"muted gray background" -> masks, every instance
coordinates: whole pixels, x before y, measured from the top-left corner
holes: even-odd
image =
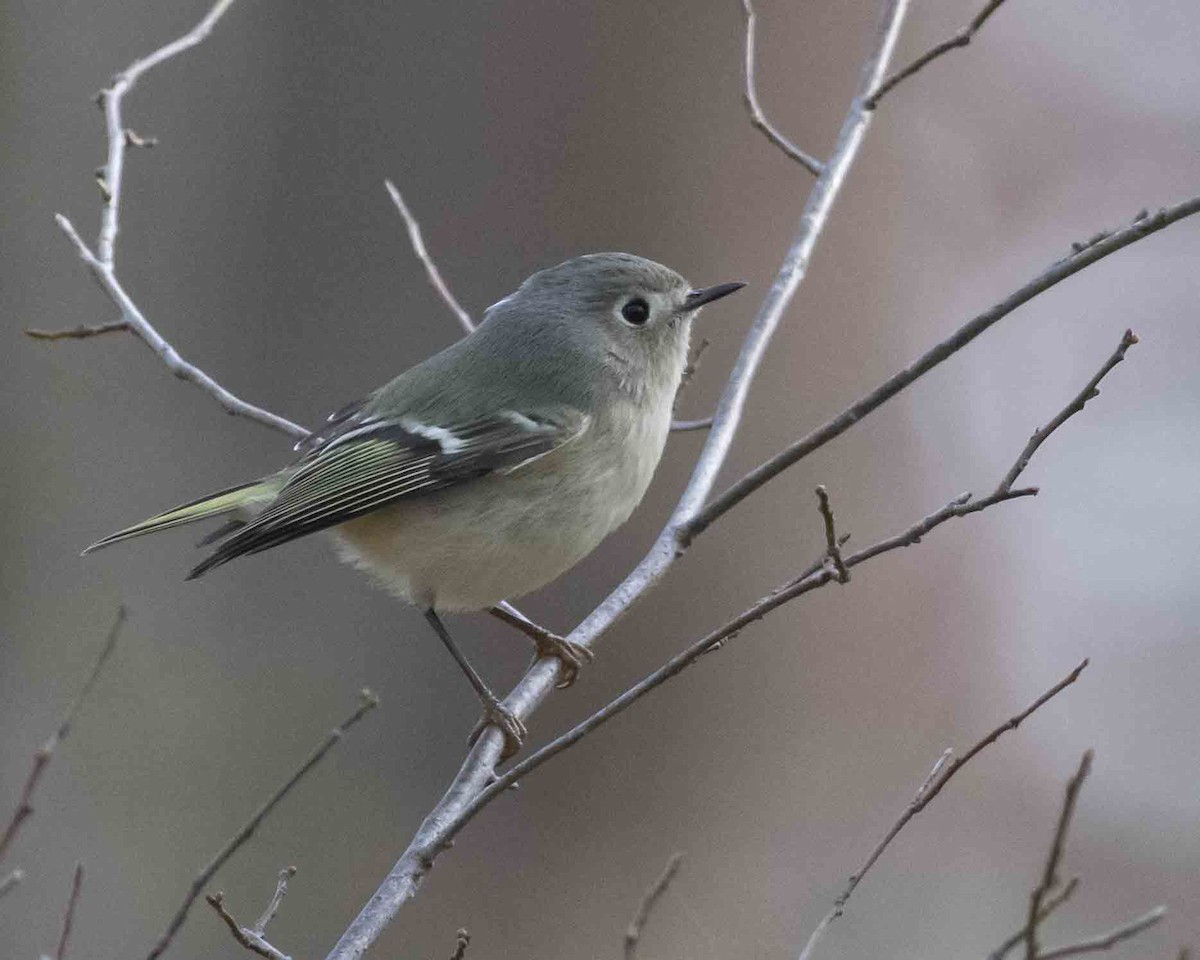
[[[758,625],[490,807],[464,834],[375,952],[396,958],[449,956],[458,926],[473,932],[472,957],[611,958],[642,890],[677,848],[690,855],[645,938],[646,958],[790,957],[946,745],[965,746],[1090,655],[1094,663],[1079,685],[985,755],[900,837],[822,947],[823,958],[981,956],[1020,924],[1068,775],[1085,746],[1098,750],[1066,862],[1084,885],[1046,937],[1052,942],[1095,931],[1164,901],[1172,917],[1120,955],[1162,957],[1200,936],[1196,474],[1200,463],[1196,268],[1200,227],[1190,220],[1103,262],[1033,303],[714,527],[658,591],[610,634],[595,665],[534,719],[534,741],[553,735],[808,562],[822,546],[811,487],[829,485],[844,529],[865,545],[969,490],[993,485],[1036,425],[1060,408],[1132,325],[1144,340],[1105,385],[1103,396],[1044,449],[1027,477],[1043,494],[952,525]],[[149,512],[276,467],[289,453],[281,437],[226,416],[127,337],[41,345],[19,332],[113,317],[51,219],[60,210],[92,236],[99,204],[90,171],[103,157],[101,121],[88,97],[116,69],[187,28],[207,9],[202,0],[5,3],[2,8],[0,424],[0,807],[13,804],[30,758],[77,687],[120,599],[133,611],[122,646],[49,773],[13,857],[30,875],[0,906],[2,952],[25,957],[53,946],[75,858],[88,864],[74,956],[143,955],[202,863],[370,684],[384,704],[279,810],[214,883],[247,922],[259,911],[282,864],[301,869],[271,938],[298,957],[320,957],[376,885],[459,764],[476,709],[468,689],[415,614],[370,588],[315,537],[185,584],[194,533],[178,532],[80,561],[80,546]],[[742,23],[735,3],[241,3],[205,45],[151,74],[127,102],[129,123],[162,146],[129,156],[119,268],[128,290],[182,352],[245,397],[308,424],[455,338],[457,327],[427,286],[381,183],[393,176],[423,221],[429,243],[463,303],[476,314],[537,268],[584,251],[625,248],[665,261],[701,284],[741,278],[751,287],[703,318],[712,345],[683,413],[705,414],[788,241],[810,179],[749,128],[740,103]],[[727,479],[819,422],[1096,230],[1196,192],[1200,177],[1200,10],[1194,2],[1010,1],[968,51],[954,54],[890,96],[754,390]],[[830,149],[875,19],[875,2],[762,2],[760,94],[776,122],[817,155]],[[565,628],[597,602],[649,543],[681,487],[701,438],[675,437],[651,493],[633,521],[576,570],[524,604],[540,619]],[[480,617],[459,617],[454,628],[497,684],[514,682],[529,656],[522,642]],[[917,3],[898,52],[902,61],[960,26],[976,3]],[[177,958],[240,955],[202,903],[172,950]]]

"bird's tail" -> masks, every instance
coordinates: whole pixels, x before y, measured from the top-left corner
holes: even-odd
[[[95,542],[82,551],[83,555],[121,541],[190,523],[199,520],[250,509],[270,501],[278,493],[278,481],[273,476],[264,479],[226,489],[191,502],[181,505],[126,528]],[[219,533],[228,533],[241,523],[231,522],[220,529]]]

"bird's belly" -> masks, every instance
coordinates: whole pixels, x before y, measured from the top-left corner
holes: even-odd
[[[344,558],[369,571],[386,589],[416,604],[444,610],[478,610],[537,589],[575,565],[627,518],[637,500],[615,508],[596,485],[571,483],[571,478],[545,476],[534,484],[526,476],[517,488],[512,477],[487,478],[420,499],[399,503],[341,525],[334,532]]]

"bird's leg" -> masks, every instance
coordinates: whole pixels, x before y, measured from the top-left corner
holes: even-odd
[[[538,658],[547,656],[557,658],[563,664],[562,679],[557,683],[557,688],[565,688],[575,683],[580,667],[594,659],[594,654],[589,648],[569,641],[545,629],[527,618],[505,600],[488,610],[492,615],[523,633],[535,643]]]
[[[435,610],[431,607],[424,611],[425,617],[461,668],[483,705],[483,718],[471,736],[470,742],[474,742],[485,727],[490,724],[497,726],[504,735],[505,745],[501,759],[505,759],[519,751],[526,734],[526,728],[522,721],[504,707],[457,647]]]

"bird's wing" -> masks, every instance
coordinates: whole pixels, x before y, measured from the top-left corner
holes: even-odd
[[[189,580],[237,556],[257,552],[356,517],[404,498],[425,494],[490,474],[513,472],[577,437],[588,426],[589,418],[578,410],[561,408],[548,412],[507,410],[466,422],[444,424],[425,422],[415,417],[379,418],[359,415],[310,447],[273,502],[256,518],[239,529],[189,575]]]

